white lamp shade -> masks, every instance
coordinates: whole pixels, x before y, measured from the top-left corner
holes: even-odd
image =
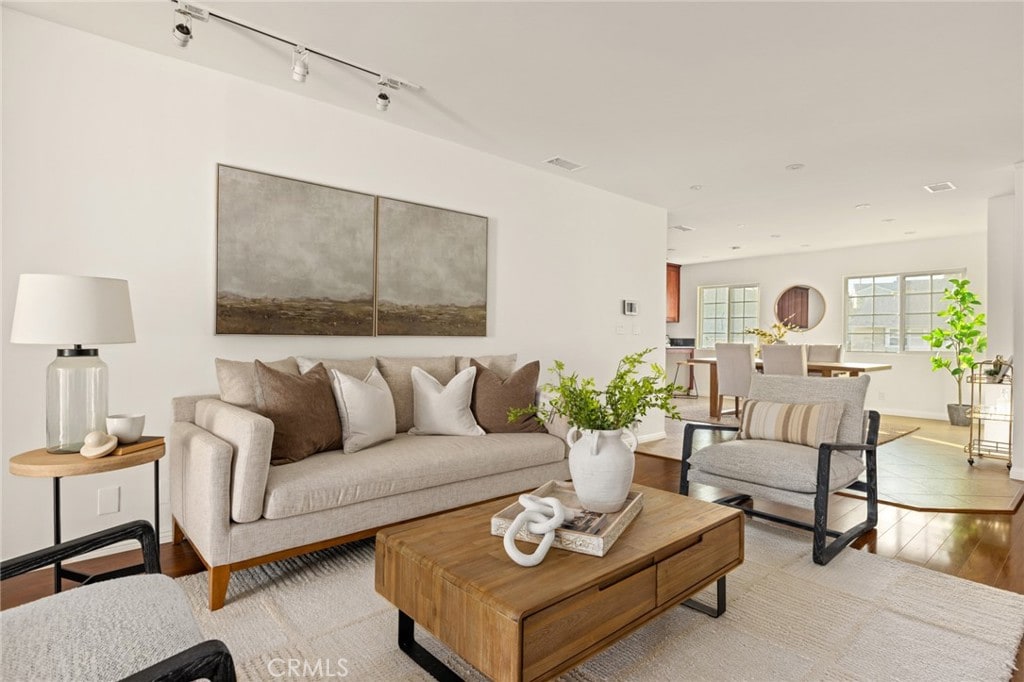
[[[11,337],[11,343],[56,345],[130,343],[135,341],[135,336],[128,284],[127,280],[84,276],[43,274],[20,274]]]

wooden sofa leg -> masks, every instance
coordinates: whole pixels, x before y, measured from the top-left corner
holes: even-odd
[[[224,606],[230,575],[230,567],[226,565],[212,567],[208,570],[209,590],[209,607],[211,611],[218,610]]]
[[[179,545],[186,538],[181,528],[175,518],[172,515],[172,545]]]

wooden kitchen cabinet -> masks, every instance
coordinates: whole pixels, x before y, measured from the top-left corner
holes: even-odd
[[[666,263],[666,273],[667,311],[666,322],[671,323],[679,322],[680,294],[680,265],[671,263]]]

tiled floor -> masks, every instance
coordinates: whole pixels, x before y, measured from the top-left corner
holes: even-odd
[[[1012,513],[1024,498],[1024,482],[1009,480],[1006,460],[991,458],[977,459],[974,466],[969,466],[963,448],[968,439],[968,428],[954,427],[945,422],[901,417],[883,416],[883,427],[895,430],[918,428],[915,432],[880,446],[878,451],[879,493],[880,500],[896,506],[928,511],[969,511],[1000,513]],[[666,424],[667,438],[641,444],[637,451],[680,460],[683,423],[669,420]],[[707,413],[707,399],[676,399],[677,406],[684,414]]]

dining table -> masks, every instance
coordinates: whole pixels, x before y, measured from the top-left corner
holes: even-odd
[[[809,372],[819,373],[823,379],[842,374],[846,374],[853,377],[866,372],[890,370],[892,366],[888,364],[840,361],[841,362],[833,362],[808,361],[807,366]],[[710,402],[709,415],[712,419],[720,419],[722,415],[719,404],[717,361],[716,357],[694,357],[686,361],[691,365],[709,365],[709,398]],[[755,362],[756,371],[763,371],[762,359],[757,358]]]

